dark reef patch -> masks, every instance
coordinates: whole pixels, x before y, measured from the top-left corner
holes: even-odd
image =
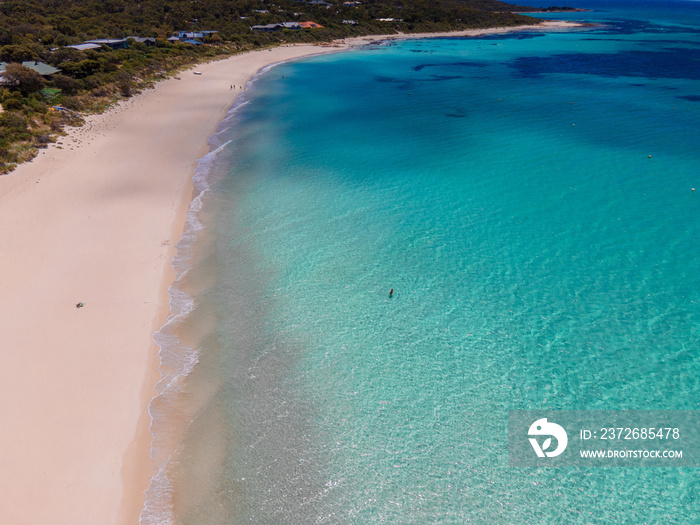
[[[627,20],[620,20],[616,19],[603,22],[600,31],[607,33],[630,34],[644,33],[649,34],[680,33],[700,34],[700,29],[691,27],[676,25],[665,25],[655,24],[648,21],[631,19]]]
[[[431,67],[487,67],[488,64],[483,62],[469,61],[463,62],[439,63],[432,63],[420,64],[412,68],[413,71],[420,71],[423,69]]]
[[[430,75],[430,78],[425,80],[428,81],[442,81],[459,79],[464,78],[463,76],[453,75],[454,76],[444,75]]]
[[[624,76],[660,79],[665,78],[700,80],[700,49],[675,48],[660,52],[626,51],[608,54],[598,53],[567,53],[541,57],[535,56],[517,58],[508,65],[513,68],[523,77],[533,77],[556,73],[594,75],[605,77],[619,77]]]

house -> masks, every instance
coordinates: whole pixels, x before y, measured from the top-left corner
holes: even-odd
[[[102,46],[98,44],[90,43],[82,43],[84,44],[80,44],[67,46],[64,47],[75,49],[80,51],[93,50],[98,50],[102,48]]]
[[[49,76],[53,74],[61,71],[61,70],[50,65],[42,62],[34,61],[25,61],[20,64],[25,67],[33,70],[43,76]],[[0,75],[6,70],[7,62],[0,62]]]
[[[281,29],[281,25],[279,24],[268,24],[266,25],[255,25],[250,28],[254,31],[264,31],[268,32],[273,31],[277,31]]]
[[[282,29],[297,30],[301,29],[303,27],[297,22],[285,22],[281,23],[262,25],[257,25],[250,27],[254,31],[277,31]]]
[[[208,30],[204,31],[193,32],[183,31],[179,31],[177,36],[172,36],[166,40],[172,43],[177,42],[189,43],[194,45],[203,44],[198,40],[202,40],[206,37],[209,37],[218,32],[219,31],[215,31]]]
[[[323,28],[325,27],[321,25],[311,21],[308,21],[304,22],[300,22],[299,24],[301,28]]]
[[[152,37],[144,37],[130,36],[126,38],[128,39],[132,39],[137,42],[144,43],[147,47],[152,47],[156,45],[156,39]]]
[[[92,40],[84,42],[84,44],[91,44],[104,45],[109,47],[113,49],[127,49],[128,46],[126,37],[123,39],[100,39]]]
[[[354,20],[350,20],[344,19],[342,21],[343,24],[347,24],[356,25],[358,24],[358,22]]]
[[[204,33],[202,32],[191,32],[181,31],[178,33],[178,37],[180,41],[185,41],[189,39],[203,39],[204,37]]]

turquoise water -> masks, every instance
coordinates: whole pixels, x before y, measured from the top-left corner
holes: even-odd
[[[215,151],[201,162],[196,181],[201,192],[177,265],[181,271],[172,308],[182,314],[159,334],[168,376],[161,389],[172,404],[194,404],[187,430],[149,493],[151,505],[141,521],[197,524],[258,523],[694,523],[700,513],[698,473],[693,469],[516,469],[507,467],[507,411],[515,409],[696,410],[700,400],[700,273],[698,254],[700,195],[700,3],[596,3],[594,12],[567,14],[565,18],[606,23],[596,28],[562,33],[520,33],[482,38],[405,41],[280,65],[259,77],[211,141]],[[180,324],[197,333],[184,344],[172,335]],[[156,458],[160,418],[168,413],[153,409]]]

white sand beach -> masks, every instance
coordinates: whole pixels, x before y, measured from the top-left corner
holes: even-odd
[[[89,117],[85,126],[69,131],[69,135],[8,175],[0,177],[0,351],[3,355],[0,370],[0,495],[0,524],[137,524],[151,475],[148,404],[158,378],[158,356],[152,337],[168,315],[167,288],[174,278],[170,264],[192,195],[191,177],[198,158],[207,152],[207,140],[232,103],[239,90],[255,72],[266,65],[318,53],[340,50],[372,40],[436,35],[395,35],[388,37],[365,37],[338,43],[336,47],[299,45],[249,53],[202,65],[186,71],[100,115]],[[454,36],[485,34],[496,30],[450,33]],[[548,22],[543,29],[558,29],[562,25]]]

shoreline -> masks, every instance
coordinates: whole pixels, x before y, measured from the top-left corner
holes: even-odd
[[[0,370],[0,409],[5,416],[0,437],[0,490],[11,504],[0,508],[0,523],[137,523],[152,475],[149,455],[151,440],[147,408],[159,379],[157,347],[151,336],[164,325],[169,313],[168,288],[174,279],[173,260],[193,195],[192,174],[199,158],[208,152],[208,141],[242,89],[257,72],[264,67],[309,56],[352,49],[368,43],[410,38],[458,37],[527,30],[566,30],[583,25],[550,21],[539,25],[442,33],[369,36],[347,39],[328,45],[296,45],[251,52],[196,66],[201,75],[193,75],[194,67],[118,105],[103,114],[86,117],[86,125],[72,130],[55,145],[0,179],[0,248],[4,270],[0,288],[0,313],[4,327],[0,334],[4,365]]]

